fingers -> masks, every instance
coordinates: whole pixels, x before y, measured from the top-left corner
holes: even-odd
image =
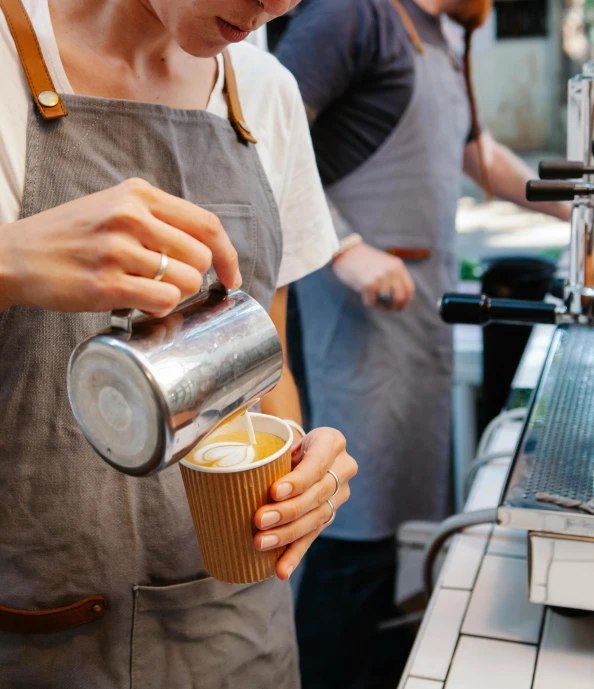
[[[131,229],[134,235],[140,245],[158,254],[165,252],[169,258],[182,262],[192,267],[201,274],[206,273],[212,265],[213,255],[209,248],[199,241],[177,228],[154,218],[149,212],[142,219],[142,226]]]
[[[154,251],[147,250],[139,244],[134,242],[129,242],[121,253],[121,266],[124,272],[130,275],[152,279],[157,275],[161,265],[162,255]],[[168,265],[161,281],[177,286],[180,291],[182,300],[198,292],[201,288],[203,280],[201,272],[185,262],[172,258],[168,254]]]
[[[313,510],[324,505],[329,499],[338,500],[340,492],[335,496],[337,484],[335,478],[327,472],[323,479],[310,488],[304,493],[291,500],[284,501],[275,505],[266,505],[257,512],[254,520],[257,527],[262,530],[276,529],[286,524],[296,521]],[[333,465],[333,470],[339,477],[341,488],[349,481],[348,466],[345,459],[341,455]],[[334,502],[336,507],[343,503]],[[341,499],[345,500],[344,493]]]
[[[320,428],[313,431],[303,440],[302,449],[303,457],[291,473],[274,483],[271,489],[271,495],[275,501],[286,500],[301,495],[314,485],[322,480],[335,461],[344,451],[346,447],[346,440],[341,433],[333,429]]]
[[[312,532],[288,546],[276,565],[276,573],[278,578],[284,581],[288,580],[304,558],[307,552],[315,540],[318,536],[320,532]]]
[[[225,231],[221,222],[217,216],[184,199],[180,199],[153,187],[151,191],[146,193],[148,200],[149,209],[154,217],[170,226],[177,228],[205,245],[212,254],[212,262],[221,281],[227,288],[232,289],[238,288],[241,284],[237,252]]]
[[[410,275],[401,261],[397,259],[403,265],[399,266],[396,263],[394,268],[388,271],[365,288],[362,294],[363,300],[366,306],[371,307],[375,307],[398,311],[404,310],[410,303],[414,296],[415,290],[414,283]],[[380,296],[389,298],[387,302],[382,298],[380,300]]]
[[[255,546],[259,550],[264,551],[289,545],[314,532],[320,533],[332,520],[334,511],[328,502],[329,497],[316,508],[312,509],[296,520],[275,528],[257,533],[254,539]],[[349,484],[345,484],[331,501],[336,511],[348,500],[350,493]]]
[[[112,280],[109,284],[104,286],[100,291],[100,296],[108,306],[102,307],[100,303],[97,304],[97,310],[136,309],[160,317],[169,314],[179,303],[181,299],[180,290],[174,285],[145,278],[124,275]]]

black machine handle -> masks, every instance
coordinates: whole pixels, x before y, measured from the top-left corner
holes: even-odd
[[[539,166],[539,176],[541,180],[551,180],[578,179],[587,174],[594,174],[594,167],[586,166],[582,162],[576,161],[542,161]]]
[[[588,189],[589,185],[579,184],[569,181],[552,181],[532,180],[527,183],[526,192],[526,196],[527,200],[532,202],[553,201],[573,201],[577,195],[591,193]]]
[[[518,324],[556,324],[558,315],[556,305],[545,302],[508,299],[492,299],[484,295],[475,295],[451,293],[444,295],[440,305],[440,314],[445,323],[452,324],[486,325],[491,322]]]

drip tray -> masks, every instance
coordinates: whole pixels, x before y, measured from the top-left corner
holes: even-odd
[[[577,508],[561,507],[540,501],[537,496],[544,494],[571,501],[587,503],[594,498],[594,329],[567,325],[556,330],[540,381],[533,397],[528,417],[498,513],[498,521],[503,526],[544,533],[594,538],[594,515]]]

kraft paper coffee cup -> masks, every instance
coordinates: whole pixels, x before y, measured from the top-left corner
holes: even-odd
[[[253,521],[257,510],[264,505],[271,503],[270,489],[274,482],[291,472],[291,451],[293,436],[291,428],[278,418],[261,414],[250,414],[254,430],[275,435],[287,442],[278,452],[263,460],[235,468],[205,467],[193,463],[187,458],[180,462],[181,471],[196,533],[206,570],[211,576],[226,583],[243,584],[259,582],[274,576],[276,564],[284,551],[284,547],[262,552],[256,550],[253,539],[257,531]],[[216,442],[217,435],[244,430],[243,420],[238,418],[217,430],[197,447]]]

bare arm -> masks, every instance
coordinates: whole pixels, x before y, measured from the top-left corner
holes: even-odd
[[[564,221],[569,221],[571,213],[571,205],[563,202],[553,202],[533,203],[526,201],[525,188],[528,180],[535,178],[535,172],[507,147],[497,142],[489,133],[485,131],[481,136],[486,164],[495,195],[498,197],[528,209],[547,214]],[[476,182],[481,184],[481,176],[477,142],[472,142],[466,146],[464,158],[464,172]]]
[[[280,418],[293,420],[302,426],[302,419],[298,392],[296,384],[288,366],[286,333],[287,317],[288,287],[282,287],[276,293],[271,308],[270,315],[277,329],[281,343],[285,362],[281,378],[276,388],[263,399],[261,404],[263,412]]]

